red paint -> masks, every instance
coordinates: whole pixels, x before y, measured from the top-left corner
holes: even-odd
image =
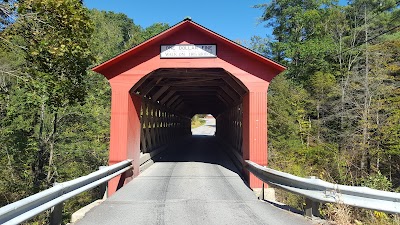
[[[263,87],[254,87],[249,89],[249,93],[244,97],[243,102],[243,144],[242,148],[243,152],[243,160],[250,160],[260,165],[265,166],[267,165],[267,94],[268,83]],[[255,188],[262,188],[262,182],[253,175],[245,171],[249,177],[249,181],[250,187]]]
[[[250,92],[244,98],[243,107],[243,155],[245,159],[249,159],[262,165],[267,165],[267,110],[266,106],[268,84],[274,77],[286,68],[245,48],[191,21],[186,20],[164,32],[104,63],[92,69],[102,74],[109,80],[112,89],[110,151],[110,165],[128,158],[134,159],[135,175],[138,175],[138,165],[140,150],[140,112],[141,98],[129,95],[129,90],[142,78],[154,70],[161,68],[223,68],[244,84]],[[159,55],[161,44],[217,44],[217,58],[185,59],[161,59]],[[260,183],[255,177],[250,177],[250,187],[260,187]],[[115,190],[117,179],[113,179],[110,183],[109,193],[112,194]]]
[[[135,95],[131,95],[129,92],[130,87],[124,83],[118,83],[110,82],[112,90],[111,117],[110,132],[110,143],[109,164],[111,165],[127,159],[134,159],[133,164],[134,168],[139,168],[140,151],[137,150],[140,149],[140,116],[141,98]],[[118,176],[109,182],[109,194],[114,193],[118,184],[119,178]],[[138,170],[134,170],[134,175],[138,175]]]

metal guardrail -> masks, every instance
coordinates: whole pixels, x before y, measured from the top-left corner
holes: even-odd
[[[97,171],[85,176],[80,177],[76,179],[62,183],[58,183],[53,187],[23,199],[0,208],[0,224],[7,225],[18,224],[27,220],[46,210],[58,205],[62,210],[62,202],[83,192],[94,188],[121,174],[133,169],[132,160],[126,160],[111,166],[104,167]],[[57,224],[61,221],[51,222],[51,223]]]
[[[299,195],[305,196],[308,200],[306,208],[306,216],[312,216],[318,214],[318,206],[317,202],[324,203],[339,203],[362,208],[375,210],[395,214],[400,214],[400,193],[389,192],[377,190],[366,187],[361,187],[341,185],[330,183],[313,177],[309,178],[303,178],[261,166],[251,161],[247,160],[245,162],[245,167],[252,173],[261,180],[271,185]]]

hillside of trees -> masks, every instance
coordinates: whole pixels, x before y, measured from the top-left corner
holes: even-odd
[[[399,1],[391,0],[374,1],[360,0],[348,1],[348,6],[341,6],[335,1],[309,0],[305,1],[289,0],[277,0],[270,3],[256,6],[263,12],[261,19],[263,25],[273,28],[273,38],[254,37],[251,43],[252,48],[286,66],[288,70],[274,79],[270,86],[268,100],[268,117],[270,166],[300,176],[316,176],[322,179],[341,184],[363,186],[390,191],[400,191],[400,15]],[[378,217],[365,212],[356,217],[367,219],[370,223],[385,224],[386,216]],[[300,208],[303,201],[298,201],[294,196],[285,199]]]
[[[268,134],[269,166],[300,176],[315,176],[331,182],[350,185],[361,185],[388,191],[400,191],[400,18],[399,2],[393,0],[363,0],[349,1],[345,7],[332,0],[276,0],[255,7],[260,9],[261,24],[273,29],[273,37],[253,37],[248,47],[286,66],[288,70],[272,80],[268,95]],[[2,0],[0,4],[0,144],[0,206],[16,201],[50,187],[56,182],[63,182],[86,174],[107,164],[109,137],[110,105],[110,90],[107,80],[100,75],[91,72],[90,68],[142,42],[168,28],[168,24],[158,23],[146,28],[140,27],[124,14],[86,9],[79,0]],[[363,210],[345,209],[348,219],[341,223],[338,218],[340,207],[326,206],[324,215],[340,223],[387,224],[399,223],[399,217]],[[66,203],[63,211],[66,222],[72,213],[98,196],[96,190],[81,195]],[[303,207],[300,197],[284,194],[279,199],[298,208]],[[34,219],[36,224],[47,224],[46,214]]]
[[[79,0],[60,1],[56,0],[28,0],[24,1],[0,1],[0,144],[0,205],[3,206],[50,187],[56,182],[64,182],[99,169],[99,166],[107,165],[108,157],[110,111],[110,88],[106,79],[90,71],[90,67],[106,60],[168,28],[168,24],[158,23],[146,28],[140,27],[124,14],[86,9]],[[97,193],[93,190],[67,202],[64,208],[65,222],[73,212],[97,198]],[[47,224],[46,215],[42,215],[35,219],[39,224]]]

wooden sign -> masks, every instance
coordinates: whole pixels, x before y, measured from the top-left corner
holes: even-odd
[[[160,57],[163,58],[213,58],[217,57],[216,49],[216,45],[206,44],[202,45],[186,44],[180,44],[176,45],[161,45],[161,50]]]

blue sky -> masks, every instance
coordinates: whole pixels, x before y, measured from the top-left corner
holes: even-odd
[[[267,2],[266,0],[240,0],[236,1],[228,0],[202,0],[192,1],[172,0],[150,1],[114,0],[110,1],[102,0],[84,0],[84,4],[90,9],[94,8],[102,10],[118,12],[126,14],[129,18],[133,19],[134,23],[143,27],[147,27],[157,22],[164,22],[173,25],[183,20],[185,17],[190,16],[194,22],[198,23],[232,40],[249,40],[252,36],[256,35],[264,37],[271,33],[271,29],[265,28],[263,24],[259,24],[258,19],[262,14],[262,9],[253,8],[254,5],[261,4]]]

